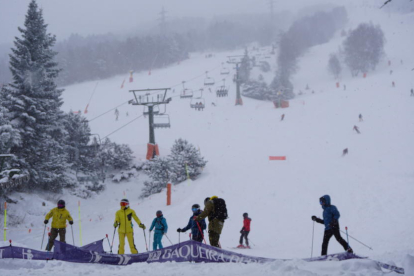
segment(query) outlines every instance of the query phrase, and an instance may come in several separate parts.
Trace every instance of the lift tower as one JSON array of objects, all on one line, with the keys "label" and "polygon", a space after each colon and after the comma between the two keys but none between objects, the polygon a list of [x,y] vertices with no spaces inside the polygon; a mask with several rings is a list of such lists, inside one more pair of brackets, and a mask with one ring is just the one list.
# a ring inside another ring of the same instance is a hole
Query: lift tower
[{"label": "lift tower", "polygon": [[239,69],[241,62],[242,64],[242,57],[243,59],[244,55],[236,55],[234,56],[228,56],[229,61],[228,59],[227,63],[236,65],[236,79],[235,77],[236,85],[236,100],[235,105],[243,105],[243,99],[242,101],[240,90],[241,80],[239,76]]},{"label": "lift tower", "polygon": [[[160,154],[159,153],[158,146],[155,141],[154,122],[154,106],[164,104],[168,104],[171,100],[171,98],[166,99],[167,92],[171,88],[158,88],[154,89],[128,90],[133,93],[135,99],[129,101],[130,104],[135,105],[140,105],[148,107],[149,127],[149,142],[147,148],[147,152],[146,159],[149,160]],[[153,92],[157,92],[153,94]]]}]

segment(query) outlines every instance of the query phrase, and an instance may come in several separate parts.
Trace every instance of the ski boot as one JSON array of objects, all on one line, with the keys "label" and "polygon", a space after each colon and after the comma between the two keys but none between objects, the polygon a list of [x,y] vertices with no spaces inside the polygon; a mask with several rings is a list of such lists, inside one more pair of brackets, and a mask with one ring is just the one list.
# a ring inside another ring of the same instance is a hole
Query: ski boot
[{"label": "ski boot", "polygon": [[236,247],[239,248],[244,249],[246,247],[242,244],[241,244],[238,246]]}]

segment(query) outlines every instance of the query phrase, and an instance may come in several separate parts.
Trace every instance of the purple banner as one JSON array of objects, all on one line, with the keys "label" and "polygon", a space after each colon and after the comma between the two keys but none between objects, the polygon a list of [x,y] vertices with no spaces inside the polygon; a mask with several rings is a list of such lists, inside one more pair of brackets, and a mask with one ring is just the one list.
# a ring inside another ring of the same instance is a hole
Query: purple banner
[{"label": "purple banner", "polygon": [[[152,263],[161,262],[194,262],[217,263],[267,263],[277,260],[274,259],[249,256],[218,248],[194,241],[186,241],[182,243],[170,246],[159,250],[137,254],[109,254],[103,251],[103,239],[81,247],[78,247],[57,241],[55,241],[54,253],[13,246],[0,247],[0,259],[10,258],[34,260],[48,260],[53,259],[71,262],[82,263],[95,263],[115,265],[125,265],[142,262]],[[365,257],[361,257],[354,254],[343,252],[345,253],[334,254],[312,258],[302,259],[307,262],[322,261],[341,261],[351,259],[366,259]],[[380,263],[382,267],[389,269],[402,274],[404,273],[404,269]]]}]

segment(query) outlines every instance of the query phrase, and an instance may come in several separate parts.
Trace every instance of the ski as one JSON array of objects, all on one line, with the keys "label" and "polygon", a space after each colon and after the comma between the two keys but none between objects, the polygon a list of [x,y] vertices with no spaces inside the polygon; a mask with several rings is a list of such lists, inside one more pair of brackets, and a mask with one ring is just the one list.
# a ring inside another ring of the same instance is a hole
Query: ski
[{"label": "ski", "polygon": [[402,268],[395,266],[387,264],[377,261],[374,261],[378,264],[378,266],[381,268],[393,271],[399,274],[405,274],[404,268]]}]

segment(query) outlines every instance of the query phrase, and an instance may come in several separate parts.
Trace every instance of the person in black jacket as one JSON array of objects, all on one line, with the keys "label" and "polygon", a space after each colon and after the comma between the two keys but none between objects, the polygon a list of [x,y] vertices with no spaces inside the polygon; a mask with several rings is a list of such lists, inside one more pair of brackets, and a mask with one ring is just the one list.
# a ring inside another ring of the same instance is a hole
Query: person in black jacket
[{"label": "person in black jacket", "polygon": [[[204,231],[206,228],[206,224],[205,219],[204,219],[199,222],[194,220],[194,216],[198,216],[201,212],[199,204],[195,204],[192,206],[192,210],[193,214],[190,218],[188,223],[186,227],[177,229],[177,232],[185,232],[191,228],[192,240],[200,242],[202,242],[204,238]],[[200,231],[201,228],[201,233]]]}]

